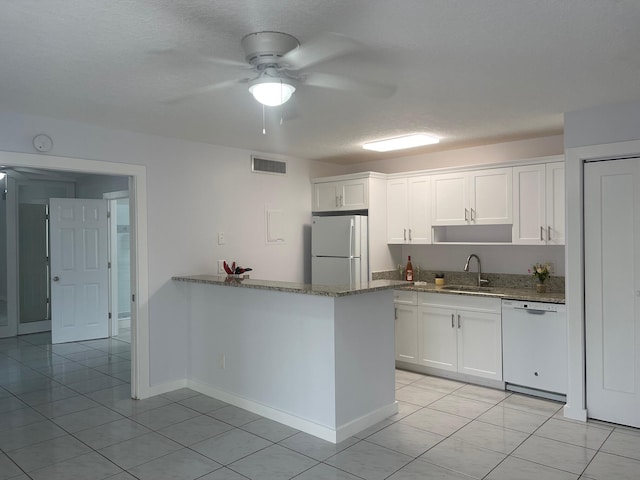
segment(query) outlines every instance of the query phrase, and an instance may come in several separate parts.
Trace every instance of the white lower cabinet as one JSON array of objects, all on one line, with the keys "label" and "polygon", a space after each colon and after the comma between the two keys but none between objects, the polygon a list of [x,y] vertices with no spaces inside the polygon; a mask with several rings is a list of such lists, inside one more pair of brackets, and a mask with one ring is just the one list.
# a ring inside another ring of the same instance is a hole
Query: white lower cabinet
[{"label": "white lower cabinet", "polygon": [[416,364],[418,361],[418,338],[417,334],[418,328],[417,292],[405,291],[394,291],[395,321],[395,357],[397,361]]},{"label": "white lower cabinet", "polygon": [[450,372],[501,381],[502,377],[501,301],[497,298],[477,297],[462,295],[448,295],[433,293],[418,293],[418,343],[419,357],[418,364]]}]

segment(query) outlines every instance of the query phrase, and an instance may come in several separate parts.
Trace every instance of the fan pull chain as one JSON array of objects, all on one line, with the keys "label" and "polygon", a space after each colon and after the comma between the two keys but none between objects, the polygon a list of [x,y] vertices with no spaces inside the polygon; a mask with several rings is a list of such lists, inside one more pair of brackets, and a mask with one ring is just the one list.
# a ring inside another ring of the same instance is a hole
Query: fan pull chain
[{"label": "fan pull chain", "polygon": [[263,126],[262,130],[262,134],[265,135],[266,135],[265,115],[265,107],[263,103],[262,108],[262,126]]}]

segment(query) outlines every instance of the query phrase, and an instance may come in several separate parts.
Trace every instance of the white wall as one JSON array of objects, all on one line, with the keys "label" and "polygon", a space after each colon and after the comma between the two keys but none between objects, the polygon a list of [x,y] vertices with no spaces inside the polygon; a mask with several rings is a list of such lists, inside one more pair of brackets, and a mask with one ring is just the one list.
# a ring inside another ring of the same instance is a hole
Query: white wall
[{"label": "white wall", "polygon": [[[31,142],[34,135],[44,132],[51,136],[54,142],[53,155],[144,165],[147,173],[150,361],[151,366],[150,381],[152,385],[185,378],[186,364],[185,302],[170,279],[172,275],[217,272],[217,259],[235,260],[254,269],[253,277],[292,281],[303,281],[309,243],[304,227],[310,223],[311,193],[310,177],[335,174],[335,167],[305,160],[288,158],[288,176],[250,174],[250,154],[259,152],[228,148],[109,129],[69,121],[0,112],[0,150],[35,153]],[[265,206],[284,209],[288,223],[287,245],[265,245],[264,228]],[[220,230],[226,233],[227,245],[217,246],[217,234]]]},{"label": "white wall", "polygon": [[565,113],[565,148],[569,148],[593,145],[597,145],[637,140],[640,136],[638,128],[640,124],[640,101],[618,104],[607,105],[571,112]]},{"label": "white wall", "polygon": [[[564,251],[564,246],[535,246],[513,245],[421,245],[403,246],[395,245],[390,246],[397,264],[406,264],[408,255],[412,256],[412,264],[414,268],[418,266],[431,270],[454,271],[462,272],[467,256],[473,253],[477,254],[481,260],[483,273],[501,273],[527,275],[529,269],[535,262],[554,263],[554,276],[565,276]],[[476,271],[475,261],[470,266],[471,271]]]}]

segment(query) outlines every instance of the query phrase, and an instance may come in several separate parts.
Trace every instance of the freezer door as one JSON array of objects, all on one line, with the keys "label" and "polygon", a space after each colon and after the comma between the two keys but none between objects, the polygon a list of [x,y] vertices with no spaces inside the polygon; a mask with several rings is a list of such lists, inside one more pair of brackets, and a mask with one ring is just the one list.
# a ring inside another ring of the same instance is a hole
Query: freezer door
[{"label": "freezer door", "polygon": [[362,256],[361,245],[364,239],[366,249],[366,236],[367,232],[366,221],[366,217],[355,215],[344,216],[322,217],[314,216],[312,219],[312,256],[343,257],[358,257]]},{"label": "freezer door", "polygon": [[361,260],[357,258],[312,257],[312,283],[320,285],[346,285],[353,286],[361,283],[363,280],[361,276]]}]

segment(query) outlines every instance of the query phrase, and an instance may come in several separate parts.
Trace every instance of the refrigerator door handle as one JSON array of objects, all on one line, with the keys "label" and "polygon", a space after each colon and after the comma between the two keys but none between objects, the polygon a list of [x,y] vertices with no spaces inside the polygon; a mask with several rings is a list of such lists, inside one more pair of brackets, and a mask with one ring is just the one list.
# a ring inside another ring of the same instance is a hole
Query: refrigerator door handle
[{"label": "refrigerator door handle", "polygon": [[349,262],[349,285],[353,285],[354,264],[354,260],[353,257],[350,257]]},{"label": "refrigerator door handle", "polygon": [[352,259],[354,258],[354,251],[355,249],[353,243],[355,227],[354,218],[350,219],[349,240],[349,258]]}]

